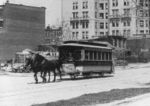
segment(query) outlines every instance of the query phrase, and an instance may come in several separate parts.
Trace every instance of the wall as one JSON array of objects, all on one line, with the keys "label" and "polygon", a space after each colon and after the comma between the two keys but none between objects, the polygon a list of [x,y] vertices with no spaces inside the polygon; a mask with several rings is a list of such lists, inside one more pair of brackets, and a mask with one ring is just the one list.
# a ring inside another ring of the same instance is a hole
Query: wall
[{"label": "wall", "polygon": [[3,15],[4,23],[4,27],[1,29],[0,34],[0,59],[3,60],[9,59],[14,57],[14,54],[19,51],[21,51],[26,48],[35,49],[37,45],[41,44],[42,40],[43,35],[44,37],[45,19],[45,8],[41,7],[33,7],[21,5],[12,4],[6,3],[6,4],[4,7]]}]

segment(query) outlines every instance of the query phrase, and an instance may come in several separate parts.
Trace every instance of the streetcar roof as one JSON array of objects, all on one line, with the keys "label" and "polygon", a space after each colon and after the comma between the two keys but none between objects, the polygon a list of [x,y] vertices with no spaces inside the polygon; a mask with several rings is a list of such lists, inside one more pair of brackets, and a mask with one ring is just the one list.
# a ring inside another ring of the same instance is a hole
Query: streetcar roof
[{"label": "streetcar roof", "polygon": [[106,49],[113,49],[110,47],[99,46],[91,45],[82,44],[74,43],[66,43],[68,44],[63,44],[58,47],[70,47],[68,46],[75,47],[82,47],[89,48],[93,48]]}]

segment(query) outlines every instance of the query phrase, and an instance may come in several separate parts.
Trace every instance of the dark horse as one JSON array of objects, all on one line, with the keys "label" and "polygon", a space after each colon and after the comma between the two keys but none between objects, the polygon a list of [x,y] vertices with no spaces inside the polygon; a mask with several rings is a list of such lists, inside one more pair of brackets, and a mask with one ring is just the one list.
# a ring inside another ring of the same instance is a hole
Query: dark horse
[{"label": "dark horse", "polygon": [[44,57],[41,55],[34,53],[36,54],[32,54],[32,56],[27,58],[26,57],[26,62],[25,67],[30,66],[32,71],[34,72],[34,74],[35,82],[38,83],[37,73],[39,72],[41,73],[41,77],[43,80],[43,82],[46,82],[46,75],[48,72],[49,77],[48,81],[50,82],[50,73],[53,72],[54,78],[53,82],[55,82],[56,78],[56,69],[58,70],[60,77],[61,80],[61,72],[60,70],[61,66],[61,62],[58,60],[48,60]]}]

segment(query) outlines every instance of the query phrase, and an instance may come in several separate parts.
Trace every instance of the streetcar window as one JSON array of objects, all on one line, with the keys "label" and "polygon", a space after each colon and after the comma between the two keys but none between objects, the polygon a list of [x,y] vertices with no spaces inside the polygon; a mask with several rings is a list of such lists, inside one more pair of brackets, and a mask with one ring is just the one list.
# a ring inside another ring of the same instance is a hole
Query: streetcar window
[{"label": "streetcar window", "polygon": [[105,54],[106,53],[102,52],[102,60],[106,59],[105,58]]},{"label": "streetcar window", "polygon": [[98,52],[98,60],[101,60],[101,52]]},{"label": "streetcar window", "polygon": [[93,51],[90,51],[90,60],[93,60],[93,53],[94,55]]},{"label": "streetcar window", "polygon": [[109,55],[107,51],[106,54],[106,61],[110,60],[109,59],[108,55]]},{"label": "streetcar window", "polygon": [[97,52],[94,52],[94,60],[97,60]]},{"label": "streetcar window", "polygon": [[85,51],[85,60],[89,60],[89,51]]},{"label": "streetcar window", "polygon": [[109,59],[112,60],[112,53],[110,51],[109,55]]}]

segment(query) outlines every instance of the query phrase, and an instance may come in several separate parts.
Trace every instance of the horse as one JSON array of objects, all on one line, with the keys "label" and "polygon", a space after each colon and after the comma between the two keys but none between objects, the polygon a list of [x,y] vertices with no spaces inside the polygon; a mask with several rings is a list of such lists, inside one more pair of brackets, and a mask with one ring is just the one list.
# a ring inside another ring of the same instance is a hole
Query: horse
[{"label": "horse", "polygon": [[44,71],[44,75],[43,76],[45,79],[46,82],[46,73],[47,75],[47,72],[49,77],[48,82],[50,82],[50,72],[52,71],[54,75],[53,83],[54,82],[56,81],[56,75],[57,77],[56,73],[56,69],[59,73],[60,77],[60,79],[62,79],[61,74],[60,68],[62,68],[62,65],[60,61],[58,60],[50,60],[44,59],[42,63],[42,68]]},{"label": "horse", "polygon": [[30,65],[31,69],[34,73],[35,84],[36,83],[38,83],[37,73],[40,72],[41,72],[41,77],[43,80],[43,82],[46,82],[46,75],[48,72],[49,78],[48,82],[49,81],[50,83],[50,73],[52,72],[54,73],[54,77],[53,82],[55,82],[56,78],[56,74],[55,70],[57,69],[58,70],[60,75],[60,80],[61,78],[61,73],[60,69],[61,65],[60,63],[62,63],[58,61],[60,60],[54,60],[50,61],[52,60],[47,60],[46,58],[41,55],[37,53],[32,53],[32,56],[31,56],[27,58],[26,57],[25,66],[26,67]]}]

